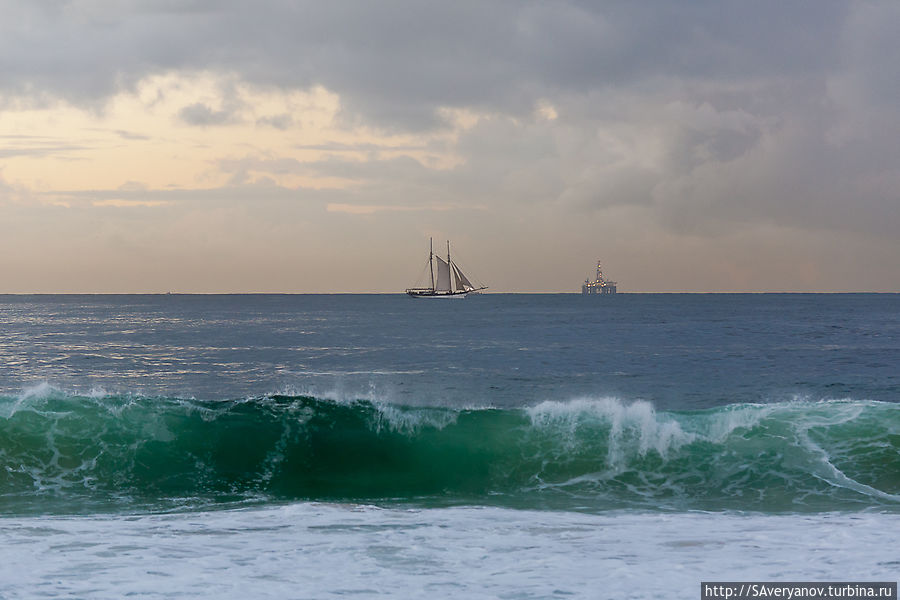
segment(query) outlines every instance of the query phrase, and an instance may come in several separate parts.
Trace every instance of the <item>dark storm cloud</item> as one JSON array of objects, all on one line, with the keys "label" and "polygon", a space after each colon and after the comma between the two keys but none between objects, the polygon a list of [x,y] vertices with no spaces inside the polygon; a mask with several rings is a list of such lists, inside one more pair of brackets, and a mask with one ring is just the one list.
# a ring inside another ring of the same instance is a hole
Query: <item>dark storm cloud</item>
[{"label": "dark storm cloud", "polygon": [[474,107],[505,112],[530,111],[536,98],[550,94],[646,81],[653,77],[733,79],[818,73],[834,65],[846,4],[823,1],[811,6],[779,2],[555,2],[551,3],[503,2],[231,2],[215,0],[186,3],[154,2],[6,2],[0,5],[5,16],[0,27],[0,88],[9,93],[48,92],[83,102],[95,101],[154,72],[170,69],[220,69],[241,74],[245,80],[285,87],[304,87],[320,84],[341,94],[352,111],[385,125],[414,128],[440,123],[434,109],[440,106]]}]

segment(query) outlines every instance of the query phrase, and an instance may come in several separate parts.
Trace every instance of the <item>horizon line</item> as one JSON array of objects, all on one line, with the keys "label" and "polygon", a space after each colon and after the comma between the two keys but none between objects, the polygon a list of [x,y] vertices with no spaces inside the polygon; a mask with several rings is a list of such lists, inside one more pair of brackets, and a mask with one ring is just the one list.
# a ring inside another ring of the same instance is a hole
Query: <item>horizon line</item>
[{"label": "horizon line", "polygon": [[[406,296],[405,292],[260,292],[256,291],[224,292],[180,292],[171,291],[167,292],[0,292],[0,296],[252,296],[291,296],[336,295],[351,296],[355,295]],[[618,292],[614,294],[598,295],[603,297],[619,295],[795,295],[807,294],[811,295],[900,294],[900,291],[877,291],[857,290],[855,291],[657,291],[653,292],[641,291]],[[582,292],[533,292],[511,291],[482,293],[477,295],[564,295],[583,296]]]}]

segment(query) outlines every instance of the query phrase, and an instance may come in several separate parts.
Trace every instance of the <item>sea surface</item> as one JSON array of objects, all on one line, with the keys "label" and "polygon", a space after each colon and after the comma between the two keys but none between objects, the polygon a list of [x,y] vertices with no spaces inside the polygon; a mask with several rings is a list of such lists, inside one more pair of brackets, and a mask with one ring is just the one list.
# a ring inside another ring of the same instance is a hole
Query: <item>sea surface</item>
[{"label": "sea surface", "polygon": [[519,295],[485,294],[461,300],[425,300],[396,295],[175,295],[84,295],[0,296],[0,598],[646,598],[698,598],[701,581],[897,581],[900,562],[900,294]]}]

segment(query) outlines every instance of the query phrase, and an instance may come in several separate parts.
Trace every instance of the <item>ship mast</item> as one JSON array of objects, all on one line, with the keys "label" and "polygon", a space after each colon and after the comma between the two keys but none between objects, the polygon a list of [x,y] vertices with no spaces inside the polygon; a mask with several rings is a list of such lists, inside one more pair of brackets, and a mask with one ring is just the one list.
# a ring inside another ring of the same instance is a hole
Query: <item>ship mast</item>
[{"label": "ship mast", "polygon": [[435,289],[434,275],[433,262],[433,238],[430,238],[430,244],[429,263],[431,274],[431,289],[433,293]]},{"label": "ship mast", "polygon": [[452,262],[451,264],[450,249],[450,243],[448,239],[447,244],[447,251],[448,277],[449,281],[448,282],[449,289],[451,294],[453,293],[453,279],[451,271],[450,273]]}]

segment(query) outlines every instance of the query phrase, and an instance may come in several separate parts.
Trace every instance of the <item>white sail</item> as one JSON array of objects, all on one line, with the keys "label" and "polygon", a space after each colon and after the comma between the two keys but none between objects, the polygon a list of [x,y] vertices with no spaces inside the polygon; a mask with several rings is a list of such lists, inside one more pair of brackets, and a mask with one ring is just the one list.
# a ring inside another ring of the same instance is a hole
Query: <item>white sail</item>
[{"label": "white sail", "polygon": [[452,265],[455,278],[456,288],[459,290],[469,291],[474,289],[474,287],[471,283],[461,271],[457,265],[454,262]]},{"label": "white sail", "polygon": [[437,262],[437,274],[435,286],[435,291],[446,292],[451,292],[450,269],[449,264],[438,256],[433,256]]}]

